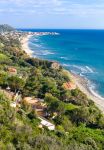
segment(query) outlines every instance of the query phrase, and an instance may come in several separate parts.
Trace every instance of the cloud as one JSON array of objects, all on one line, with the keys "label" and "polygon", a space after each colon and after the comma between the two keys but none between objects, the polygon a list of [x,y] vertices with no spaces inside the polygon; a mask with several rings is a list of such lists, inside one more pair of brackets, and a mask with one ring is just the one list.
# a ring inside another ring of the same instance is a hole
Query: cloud
[{"label": "cloud", "polygon": [[99,2],[96,0],[84,0],[86,1],[78,0],[0,0],[0,13],[10,13],[19,14],[23,13],[30,14],[44,14],[63,15],[61,14],[66,15],[82,16],[99,15],[104,15],[104,1],[100,0],[99,1]]}]

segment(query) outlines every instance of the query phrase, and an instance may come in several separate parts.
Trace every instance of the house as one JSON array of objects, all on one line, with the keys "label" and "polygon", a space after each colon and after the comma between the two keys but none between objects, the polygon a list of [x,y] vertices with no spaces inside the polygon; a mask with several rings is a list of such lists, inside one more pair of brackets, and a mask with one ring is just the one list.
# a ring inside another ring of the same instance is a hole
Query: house
[{"label": "house", "polygon": [[76,89],[76,84],[70,81],[71,82],[67,82],[63,84],[63,87],[67,90],[72,90]]},{"label": "house", "polygon": [[42,99],[30,97],[25,97],[23,100],[25,104],[32,106],[32,108],[36,111],[38,116],[40,116],[44,117],[45,115],[45,111],[44,111],[47,107],[45,103],[42,103],[45,101]]},{"label": "house", "polygon": [[10,67],[9,66],[8,71],[11,75],[16,75],[17,73],[17,69],[13,68],[14,67]]},{"label": "house", "polygon": [[51,123],[47,120],[45,118],[39,117],[37,118],[41,120],[41,124],[40,125],[44,127],[46,127],[50,130],[53,131],[51,130],[55,130],[55,125]]},{"label": "house", "polygon": [[39,100],[32,97],[26,97],[22,100],[27,104],[31,105],[35,105],[38,101]]},{"label": "house", "polygon": [[37,118],[41,121],[39,127],[39,128],[46,127],[50,130],[55,130],[55,125],[51,123],[43,117],[47,115],[46,114],[44,110],[48,107],[44,104],[46,103],[42,103],[45,101],[42,99],[41,99],[30,97],[26,97],[22,100],[26,103],[24,104],[31,105],[33,109],[38,113],[36,114],[40,117]]},{"label": "house", "polygon": [[56,62],[53,62],[51,66],[52,69],[54,69],[58,70],[60,68],[60,64]]}]

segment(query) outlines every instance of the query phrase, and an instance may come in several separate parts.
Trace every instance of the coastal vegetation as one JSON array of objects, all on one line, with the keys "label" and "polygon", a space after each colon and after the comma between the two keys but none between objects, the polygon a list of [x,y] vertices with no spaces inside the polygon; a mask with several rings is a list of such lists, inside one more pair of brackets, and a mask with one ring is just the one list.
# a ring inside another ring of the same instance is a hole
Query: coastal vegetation
[{"label": "coastal vegetation", "polygon": [[[102,113],[95,104],[92,100],[88,99],[86,95],[76,87],[75,89],[65,89],[63,86],[64,83],[71,82],[71,78],[67,74],[62,66],[60,66],[57,69],[52,67],[53,62],[45,60],[41,60],[37,58],[31,58],[24,52],[22,50],[21,44],[18,38],[16,39],[10,37],[8,38],[4,35],[0,34],[0,150],[54,150],[52,149],[59,150],[104,150],[104,117]],[[44,100],[45,110],[44,108],[45,118],[50,122],[55,125],[55,130],[50,131],[45,127],[40,127],[40,123],[39,116],[35,109],[23,101],[24,97],[31,97],[39,99]],[[11,103],[15,102],[16,101],[19,105],[15,107],[11,107]],[[20,100],[14,98],[17,93],[20,93],[17,95],[21,96]],[[14,96],[13,98],[12,93]]]}]

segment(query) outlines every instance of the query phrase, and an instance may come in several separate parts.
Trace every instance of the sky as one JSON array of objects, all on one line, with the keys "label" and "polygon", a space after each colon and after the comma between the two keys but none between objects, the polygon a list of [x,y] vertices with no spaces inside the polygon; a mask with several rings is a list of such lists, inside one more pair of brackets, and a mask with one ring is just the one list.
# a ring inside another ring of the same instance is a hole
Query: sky
[{"label": "sky", "polygon": [[17,28],[56,28],[81,29],[104,29],[104,0],[0,0],[0,24],[9,24]]}]

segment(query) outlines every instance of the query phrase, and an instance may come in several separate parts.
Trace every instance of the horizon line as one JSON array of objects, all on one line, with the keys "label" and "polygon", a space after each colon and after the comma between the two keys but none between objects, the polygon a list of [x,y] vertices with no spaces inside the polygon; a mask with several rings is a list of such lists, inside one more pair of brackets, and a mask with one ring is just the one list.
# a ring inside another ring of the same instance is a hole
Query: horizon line
[{"label": "horizon line", "polygon": [[21,30],[31,29],[38,30],[104,30],[104,29],[98,29],[100,28],[96,29],[98,28],[29,28],[25,27],[27,28],[16,28],[14,29]]}]

